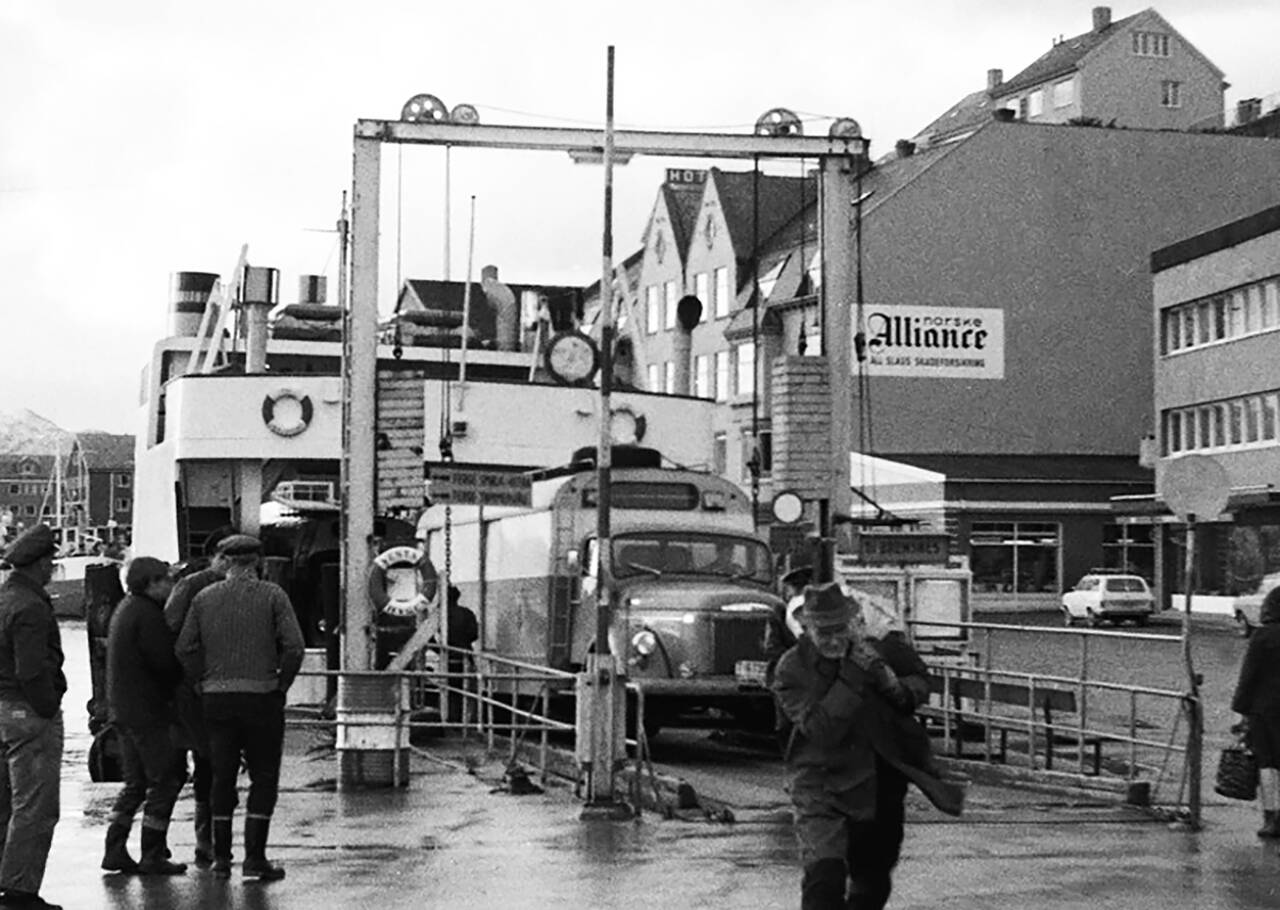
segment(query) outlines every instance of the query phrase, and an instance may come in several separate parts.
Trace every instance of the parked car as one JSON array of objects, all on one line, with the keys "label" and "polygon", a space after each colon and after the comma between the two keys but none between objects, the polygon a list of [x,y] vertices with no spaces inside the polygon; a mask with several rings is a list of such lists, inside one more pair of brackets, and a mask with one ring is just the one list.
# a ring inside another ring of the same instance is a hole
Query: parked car
[{"label": "parked car", "polygon": [[1106,621],[1117,623],[1128,620],[1144,626],[1155,609],[1153,595],[1146,581],[1141,576],[1129,574],[1091,573],[1082,577],[1073,590],[1063,594],[1062,606],[1065,625],[1070,626],[1081,620],[1095,627]]},{"label": "parked car", "polygon": [[1234,615],[1237,626],[1244,637],[1248,637],[1260,623],[1260,607],[1264,598],[1273,588],[1280,587],[1280,573],[1272,573],[1263,576],[1256,591],[1252,594],[1236,596],[1234,603]]}]

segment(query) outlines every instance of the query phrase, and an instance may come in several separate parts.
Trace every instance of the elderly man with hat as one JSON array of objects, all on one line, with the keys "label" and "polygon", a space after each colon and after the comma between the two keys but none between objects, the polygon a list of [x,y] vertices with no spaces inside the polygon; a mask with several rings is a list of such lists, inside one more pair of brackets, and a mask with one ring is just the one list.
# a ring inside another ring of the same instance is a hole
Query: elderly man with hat
[{"label": "elderly man with hat", "polygon": [[226,578],[203,589],[194,597],[178,638],[177,651],[188,678],[200,688],[212,769],[211,808],[214,876],[225,878],[231,876],[233,812],[237,803],[237,777],[242,757],[251,778],[245,816],[243,876],[270,882],[284,877],[284,869],[268,861],[265,854],[271,819],[277,798],[283,744],[285,695],[302,665],[304,637],[287,594],[280,586],[257,577],[262,545],[256,537],[237,533],[222,540],[217,551],[225,560]]},{"label": "elderly man with hat", "polygon": [[833,583],[806,587],[799,618],[805,634],[779,660],[772,686],[780,708],[789,723],[785,752],[802,864],[802,910],[880,910],[887,903],[904,833],[904,800],[908,782],[916,784],[939,810],[959,815],[963,793],[941,780],[933,765],[928,736],[912,716],[916,705],[928,695],[926,666],[904,640],[886,654],[878,643],[862,638],[857,621],[858,606]]},{"label": "elderly man with hat", "polygon": [[59,909],[39,896],[54,831],[60,812],[60,770],[64,733],[60,702],[67,688],[59,630],[46,587],[51,580],[57,548],[51,528],[40,523],[22,534],[8,548],[3,557],[13,570],[0,588],[0,752],[6,767],[0,778],[0,905]]},{"label": "elderly man with hat", "polygon": [[[185,753],[177,746],[173,733],[177,720],[174,698],[183,673],[174,653],[174,637],[164,620],[163,607],[173,588],[170,565],[161,560],[143,555],[132,560],[126,571],[127,594],[110,617],[107,648],[107,687],[110,716],[119,734],[124,785],[112,808],[101,866],[106,871],[162,875],[183,874],[187,866],[170,861],[167,838],[171,814],[186,777]],[[143,808],[140,863],[128,854],[127,841],[137,809]]]}]

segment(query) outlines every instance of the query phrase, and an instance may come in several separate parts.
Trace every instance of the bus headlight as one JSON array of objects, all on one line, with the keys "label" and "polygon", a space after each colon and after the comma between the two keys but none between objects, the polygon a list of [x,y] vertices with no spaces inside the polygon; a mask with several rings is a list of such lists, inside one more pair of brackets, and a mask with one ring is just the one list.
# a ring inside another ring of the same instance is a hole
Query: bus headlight
[{"label": "bus headlight", "polygon": [[657,639],[655,635],[652,631],[646,629],[638,632],[631,638],[631,646],[634,652],[643,657],[647,657],[653,654],[657,648]]}]

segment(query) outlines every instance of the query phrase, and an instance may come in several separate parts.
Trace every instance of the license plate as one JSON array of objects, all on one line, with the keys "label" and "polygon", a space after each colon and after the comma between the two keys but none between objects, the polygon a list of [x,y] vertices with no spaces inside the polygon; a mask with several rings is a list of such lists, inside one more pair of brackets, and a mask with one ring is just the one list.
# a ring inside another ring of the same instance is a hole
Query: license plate
[{"label": "license plate", "polygon": [[766,683],[766,677],[768,665],[765,661],[745,660],[740,660],[735,663],[735,678],[740,683],[754,685],[763,687]]}]

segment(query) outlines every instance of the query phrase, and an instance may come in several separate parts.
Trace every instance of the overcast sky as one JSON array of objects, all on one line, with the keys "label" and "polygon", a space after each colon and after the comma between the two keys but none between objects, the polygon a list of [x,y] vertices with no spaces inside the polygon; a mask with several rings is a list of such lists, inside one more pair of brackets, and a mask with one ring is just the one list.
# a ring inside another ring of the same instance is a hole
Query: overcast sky
[{"label": "overcast sky", "polygon": [[[1089,30],[1092,4],[1081,0],[925,0],[896,4],[858,0],[644,0],[469,0],[459,3],[307,0],[220,0],[216,4],[152,0],[0,0],[0,395],[0,409],[28,407],[68,428],[134,432],[139,371],[166,326],[169,275],[178,270],[229,272],[244,242],[252,263],[282,270],[282,302],[294,302],[299,273],[326,273],[336,283],[336,242],[331,229],[351,179],[351,128],[358,118],[397,119],[404,101],[420,91],[478,107],[482,122],[598,126],[603,123],[605,47],[616,45],[616,116],[619,126],[747,132],[766,109],[789,107],[824,132],[826,117],[856,117],[878,157],[984,83],[987,68],[1000,67],[1009,78],[1050,47],[1053,39]],[[468,197],[476,196],[475,267],[494,262],[508,281],[589,283],[600,276],[601,169],[573,165],[563,156],[458,151],[452,156],[452,278],[467,272]],[[1155,8],[1227,75],[1227,101],[1280,92],[1274,42],[1280,31],[1280,3],[1270,0],[1170,0]],[[444,171],[439,149],[390,149],[384,154],[383,300],[391,300],[397,276],[442,278]],[[614,245],[619,258],[636,249],[664,163],[637,161],[618,170]],[[1143,8],[1114,6],[1114,19]]]}]

